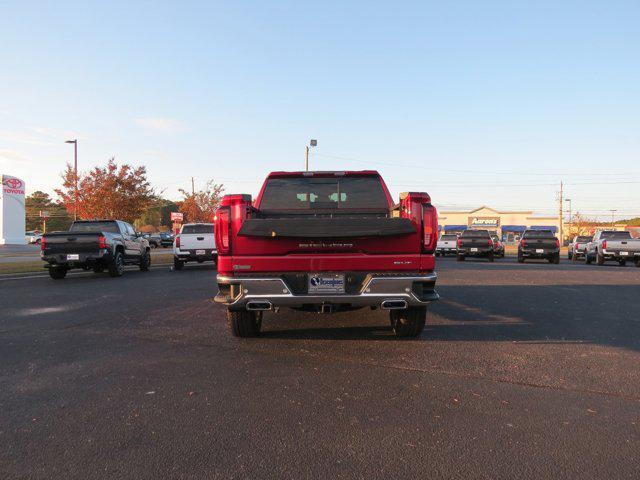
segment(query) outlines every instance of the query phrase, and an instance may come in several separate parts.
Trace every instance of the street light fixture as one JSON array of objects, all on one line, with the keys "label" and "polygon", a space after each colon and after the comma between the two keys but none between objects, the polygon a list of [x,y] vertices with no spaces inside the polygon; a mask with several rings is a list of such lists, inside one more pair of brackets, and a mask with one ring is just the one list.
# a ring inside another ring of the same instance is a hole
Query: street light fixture
[{"label": "street light fixture", "polygon": [[305,171],[309,171],[309,151],[310,147],[316,147],[317,145],[317,140],[315,139],[311,139],[309,143],[310,144],[306,146],[305,163]]},{"label": "street light fixture", "polygon": [[77,139],[69,140],[65,141],[65,143],[74,145],[74,220],[77,220],[78,200],[78,180],[77,157]]}]

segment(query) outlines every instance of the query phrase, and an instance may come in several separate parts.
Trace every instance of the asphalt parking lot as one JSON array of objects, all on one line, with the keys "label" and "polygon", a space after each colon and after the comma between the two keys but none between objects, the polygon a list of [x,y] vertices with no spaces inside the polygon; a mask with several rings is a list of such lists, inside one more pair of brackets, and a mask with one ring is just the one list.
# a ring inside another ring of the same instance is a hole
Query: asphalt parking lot
[{"label": "asphalt parking lot", "polygon": [[516,263],[512,257],[494,262],[438,260],[440,301],[431,308],[424,334],[417,340],[397,340],[391,334],[386,313],[364,310],[350,314],[318,315],[289,312],[265,315],[262,338],[239,340],[227,334],[223,309],[213,304],[215,270],[199,265],[176,273],[163,266],[146,273],[132,270],[120,279],[91,274],[72,275],[62,282],[36,275],[0,277],[0,478],[155,478],[635,478],[640,477],[640,315],[636,301],[640,286],[640,268],[576,264]]}]

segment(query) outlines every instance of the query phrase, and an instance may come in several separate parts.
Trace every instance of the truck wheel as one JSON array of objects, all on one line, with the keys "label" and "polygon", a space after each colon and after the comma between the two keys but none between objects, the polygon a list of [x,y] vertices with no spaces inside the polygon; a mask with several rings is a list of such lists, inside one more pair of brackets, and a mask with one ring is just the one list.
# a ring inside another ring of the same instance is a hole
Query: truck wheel
[{"label": "truck wheel", "polygon": [[260,332],[262,319],[261,312],[247,311],[234,311],[227,309],[227,321],[229,330],[234,336],[246,338],[258,336]]},{"label": "truck wheel", "polygon": [[494,262],[494,254],[492,251],[490,254],[489,252],[488,258],[489,262]]},{"label": "truck wheel", "polygon": [[457,257],[457,261],[460,262],[465,261],[465,259],[464,255],[462,255],[458,254]]},{"label": "truck wheel", "polygon": [[639,268],[640,268],[640,257],[638,258],[636,258],[635,261],[635,266]]},{"label": "truck wheel", "polygon": [[588,266],[589,265],[592,263],[592,259],[587,251],[585,254],[585,262]]},{"label": "truck wheel", "polygon": [[560,253],[558,252],[552,259],[552,263],[557,265],[560,264]]},{"label": "truck wheel", "polygon": [[598,252],[596,254],[596,263],[599,267],[600,266],[604,265],[605,261],[605,257]]},{"label": "truck wheel", "polygon": [[396,337],[416,337],[420,335],[424,328],[426,321],[426,307],[408,307],[410,308],[399,310],[390,310],[390,322]]},{"label": "truck wheel", "polygon": [[524,263],[525,260],[523,255],[520,253],[518,253],[518,255],[517,259],[518,263]]},{"label": "truck wheel", "polygon": [[94,273],[102,273],[104,271],[104,267],[101,265],[94,265],[93,270]]},{"label": "truck wheel", "polygon": [[174,270],[181,270],[184,266],[184,261],[178,259],[174,257]]},{"label": "truck wheel", "polygon": [[151,259],[150,252],[146,251],[141,257],[139,267],[141,271],[149,271],[151,264]]},{"label": "truck wheel", "polygon": [[49,267],[49,274],[51,278],[56,280],[63,279],[64,279],[67,273],[67,268],[63,267]]},{"label": "truck wheel", "polygon": [[624,266],[626,265],[626,261],[625,259],[622,259],[618,260],[618,262],[620,266]]},{"label": "truck wheel", "polygon": [[108,270],[111,277],[119,277],[123,275],[125,270],[124,259],[122,252],[116,251],[111,262],[110,262]]}]

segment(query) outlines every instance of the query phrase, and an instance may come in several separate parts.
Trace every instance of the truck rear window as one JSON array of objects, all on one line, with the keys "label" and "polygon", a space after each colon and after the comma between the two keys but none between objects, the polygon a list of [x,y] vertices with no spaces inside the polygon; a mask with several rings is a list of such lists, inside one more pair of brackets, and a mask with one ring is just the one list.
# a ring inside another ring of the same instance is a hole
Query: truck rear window
[{"label": "truck rear window", "polygon": [[373,177],[302,178],[272,178],[268,180],[261,200],[260,209],[272,211],[298,211],[321,210],[350,209],[365,210],[388,210],[389,206],[379,178]]},{"label": "truck rear window", "polygon": [[575,241],[578,243],[592,242],[592,237],[588,236],[578,236]]},{"label": "truck rear window", "polygon": [[210,234],[214,233],[214,228],[213,224],[198,224],[194,225],[185,225],[182,230],[182,234]]},{"label": "truck rear window", "polygon": [[631,235],[630,232],[626,231],[606,231],[601,233],[601,239],[631,239]]},{"label": "truck rear window", "polygon": [[441,238],[442,241],[453,241],[457,240],[457,235],[442,235]]},{"label": "truck rear window", "polygon": [[529,230],[524,232],[523,238],[555,238],[555,235],[549,230]]},{"label": "truck rear window", "polygon": [[71,226],[69,230],[71,232],[82,233],[97,232],[120,233],[120,231],[117,222],[74,222]]},{"label": "truck rear window", "polygon": [[471,237],[490,238],[489,232],[486,230],[474,230],[467,229],[460,235],[465,238]]}]

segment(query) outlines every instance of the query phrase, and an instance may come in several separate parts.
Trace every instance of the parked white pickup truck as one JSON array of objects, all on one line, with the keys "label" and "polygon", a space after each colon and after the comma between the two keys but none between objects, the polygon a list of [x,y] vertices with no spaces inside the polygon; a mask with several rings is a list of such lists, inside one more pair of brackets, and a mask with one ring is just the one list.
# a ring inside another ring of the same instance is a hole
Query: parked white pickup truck
[{"label": "parked white pickup truck", "polygon": [[457,251],[457,244],[458,236],[455,234],[442,234],[437,243],[436,252],[436,256],[446,256],[447,254],[456,255]]},{"label": "parked white pickup truck", "polygon": [[585,255],[585,260],[587,264],[591,264],[595,260],[597,265],[604,265],[605,261],[615,260],[621,265],[625,265],[627,260],[635,262],[636,267],[640,267],[640,239],[633,239],[629,231],[605,231],[596,232],[592,242],[587,244]]},{"label": "parked white pickup truck", "polygon": [[173,247],[174,257],[174,270],[181,270],[186,262],[195,262],[202,263],[206,261],[212,261],[216,264],[218,255],[215,243],[214,226],[212,223],[194,223],[183,225],[180,232],[175,238]]}]

